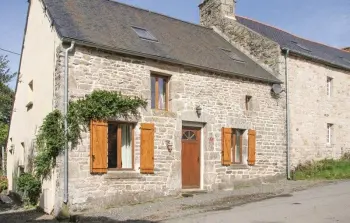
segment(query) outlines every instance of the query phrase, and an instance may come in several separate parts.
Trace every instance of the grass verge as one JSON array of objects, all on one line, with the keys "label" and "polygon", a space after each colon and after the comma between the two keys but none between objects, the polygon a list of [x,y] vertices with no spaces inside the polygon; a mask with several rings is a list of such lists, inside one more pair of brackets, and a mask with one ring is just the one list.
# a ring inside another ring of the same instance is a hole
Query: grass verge
[{"label": "grass verge", "polygon": [[337,160],[331,159],[324,159],[324,160],[308,162],[302,165],[298,165],[294,172],[293,177],[296,180],[306,180],[311,179],[309,180],[326,179],[330,180],[343,179],[350,179],[350,153],[344,155],[341,159]]}]

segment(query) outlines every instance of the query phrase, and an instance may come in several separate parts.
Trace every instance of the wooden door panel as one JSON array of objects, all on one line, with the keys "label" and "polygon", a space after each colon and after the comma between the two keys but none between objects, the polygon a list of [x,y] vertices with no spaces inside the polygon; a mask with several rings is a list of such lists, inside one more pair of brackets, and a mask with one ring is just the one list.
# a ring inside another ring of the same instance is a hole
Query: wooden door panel
[{"label": "wooden door panel", "polygon": [[200,188],[200,129],[183,128],[182,147],[182,182],[183,188]]}]

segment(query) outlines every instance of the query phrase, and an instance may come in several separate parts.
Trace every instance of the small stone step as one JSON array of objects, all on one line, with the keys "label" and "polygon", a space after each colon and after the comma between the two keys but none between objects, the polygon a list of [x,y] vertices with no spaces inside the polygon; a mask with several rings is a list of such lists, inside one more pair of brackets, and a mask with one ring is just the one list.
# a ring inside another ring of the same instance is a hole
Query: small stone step
[{"label": "small stone step", "polygon": [[183,189],[181,195],[184,197],[193,197],[195,195],[200,194],[204,194],[208,192],[206,190],[192,189]]}]

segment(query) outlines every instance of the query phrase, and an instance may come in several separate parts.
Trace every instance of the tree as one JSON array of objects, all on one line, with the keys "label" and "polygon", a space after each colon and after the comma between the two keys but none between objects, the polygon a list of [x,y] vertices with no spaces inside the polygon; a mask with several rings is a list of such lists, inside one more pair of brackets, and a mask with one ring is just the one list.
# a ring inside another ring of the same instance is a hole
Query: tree
[{"label": "tree", "polygon": [[10,121],[11,116],[12,106],[14,96],[14,92],[13,91],[8,85],[12,80],[16,74],[17,73],[11,73],[8,64],[9,62],[6,56],[4,56],[0,55],[0,145],[5,145],[7,137],[8,126]]}]

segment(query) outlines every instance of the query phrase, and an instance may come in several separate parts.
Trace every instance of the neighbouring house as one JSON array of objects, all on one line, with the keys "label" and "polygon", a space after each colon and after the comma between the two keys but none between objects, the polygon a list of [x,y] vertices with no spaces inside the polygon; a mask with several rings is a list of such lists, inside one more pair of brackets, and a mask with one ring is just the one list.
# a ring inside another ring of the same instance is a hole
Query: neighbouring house
[{"label": "neighbouring house", "polygon": [[[77,148],[69,149],[68,204],[72,211],[149,200],[159,196],[176,195],[184,189],[205,190],[209,191],[227,187],[233,188],[236,181],[285,174],[286,168],[285,97],[271,94],[271,85],[282,83],[274,72],[259,66],[255,60],[240,51],[212,29],[116,2],[104,0],[30,0],[22,57],[8,142],[9,152],[7,161],[8,165],[9,189],[16,191],[14,180],[19,173],[32,170],[31,162],[35,153],[35,136],[45,116],[54,109],[63,109],[65,50],[72,45],[73,49],[69,56],[69,98],[74,101],[98,89],[119,91],[126,95],[144,97],[148,102],[147,108],[140,110],[140,117],[132,120],[113,118],[107,123],[91,122],[91,131],[82,135],[82,141]],[[40,204],[46,212],[58,214],[62,205],[64,184],[63,177],[63,154],[57,158],[57,166],[50,179],[44,181]]]},{"label": "neighbouring house", "polygon": [[280,29],[246,18],[235,15],[236,2],[232,0],[206,0],[200,5],[201,13],[201,24],[208,27],[212,27],[226,39],[246,53],[258,60],[262,66],[268,67],[279,74],[278,78],[288,85],[288,94],[289,134],[289,145],[291,169],[306,161],[327,158],[338,158],[343,154],[350,151],[350,130],[349,126],[350,122],[350,53],[343,50],[298,37]]}]

